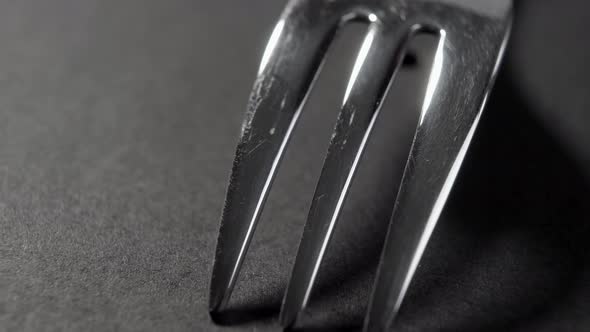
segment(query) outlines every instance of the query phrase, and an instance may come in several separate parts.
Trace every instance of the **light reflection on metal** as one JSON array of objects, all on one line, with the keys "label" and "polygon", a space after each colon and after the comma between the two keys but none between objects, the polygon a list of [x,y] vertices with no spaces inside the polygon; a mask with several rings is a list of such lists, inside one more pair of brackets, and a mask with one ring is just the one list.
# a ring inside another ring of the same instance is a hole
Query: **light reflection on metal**
[{"label": "light reflection on metal", "polygon": [[428,82],[425,96],[424,101],[422,108],[419,123],[421,125],[429,110],[440,79],[443,67],[444,59],[444,47],[446,39],[446,33],[444,30],[440,30],[440,36],[436,53],[434,59],[430,76]]},{"label": "light reflection on metal", "polygon": [[271,35],[264,52],[262,58],[258,72],[259,75],[262,74],[268,64],[271,57],[275,50],[280,37],[283,31],[285,24],[285,20],[280,20],[276,25]]},{"label": "light reflection on metal", "polygon": [[346,103],[355,84],[359,73],[361,69],[365,63],[374,39],[376,31],[377,30],[371,27],[365,37],[355,61],[351,75],[346,88],[343,101],[343,105]]}]

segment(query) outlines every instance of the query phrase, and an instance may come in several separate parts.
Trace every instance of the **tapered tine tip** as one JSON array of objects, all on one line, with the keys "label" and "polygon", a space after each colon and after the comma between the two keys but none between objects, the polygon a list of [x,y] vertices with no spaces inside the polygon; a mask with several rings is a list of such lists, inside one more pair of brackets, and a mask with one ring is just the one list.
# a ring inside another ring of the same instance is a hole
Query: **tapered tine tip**
[{"label": "tapered tine tip", "polygon": [[224,310],[228,301],[229,296],[227,288],[223,287],[220,287],[213,282],[210,289],[209,304],[209,311],[211,315],[216,314]]},{"label": "tapered tine tip", "polygon": [[220,312],[221,310],[221,306],[219,302],[215,301],[216,302],[210,301],[209,304],[209,312],[212,316],[213,315]]},{"label": "tapered tine tip", "polygon": [[212,321],[216,323],[218,323],[222,322],[221,311],[217,310],[218,309],[213,310],[210,307],[209,311],[209,314]]},{"label": "tapered tine tip", "polygon": [[299,314],[300,311],[289,307],[284,305],[281,311],[279,319],[280,323],[280,324],[284,329],[285,330],[291,330],[295,325],[297,321]]},{"label": "tapered tine tip", "polygon": [[[297,271],[301,270],[296,267],[292,273],[290,282],[284,297],[279,319],[281,325],[285,328],[292,328],[296,323],[302,310],[305,308],[306,302],[303,298],[306,290],[301,288],[302,285],[308,289],[309,289],[307,281],[302,281],[301,277],[305,275]],[[309,265],[311,262],[306,261],[305,263]]]}]

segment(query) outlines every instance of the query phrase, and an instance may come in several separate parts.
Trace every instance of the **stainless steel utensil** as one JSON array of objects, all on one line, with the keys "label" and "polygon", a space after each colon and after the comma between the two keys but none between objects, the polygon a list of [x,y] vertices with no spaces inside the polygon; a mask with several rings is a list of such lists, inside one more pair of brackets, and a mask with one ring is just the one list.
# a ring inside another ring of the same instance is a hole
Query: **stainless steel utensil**
[{"label": "stainless steel utensil", "polygon": [[240,141],[237,148],[223,212],[211,283],[210,310],[215,313],[226,307],[277,168],[310,89],[321,66],[326,50],[338,29],[352,20],[365,21],[369,26],[350,76],[335,129],[315,193],[281,312],[281,324],[286,327],[292,326],[308,302],[317,273],[358,164],[385,95],[403,58],[408,41],[419,32],[438,35],[438,45],[412,147],[394,208],[364,326],[364,331],[383,331],[391,326],[452,187],[479,120],[507,41],[511,24],[512,0],[290,0],[276,25],[264,52],[250,99]]}]

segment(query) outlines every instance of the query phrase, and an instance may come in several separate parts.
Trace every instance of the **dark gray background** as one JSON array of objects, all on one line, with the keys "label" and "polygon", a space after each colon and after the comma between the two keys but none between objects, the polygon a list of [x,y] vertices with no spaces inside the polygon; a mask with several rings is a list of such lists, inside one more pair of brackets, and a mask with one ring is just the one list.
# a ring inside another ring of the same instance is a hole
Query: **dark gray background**
[{"label": "dark gray background", "polygon": [[[0,330],[77,330],[274,331],[282,293],[287,280],[346,77],[362,28],[350,27],[334,45],[328,64],[301,122],[274,187],[232,301],[232,309],[218,326],[212,323],[206,309],[209,277],[221,208],[245,104],[266,39],[285,2],[281,1],[129,0],[123,1],[67,0],[1,0],[0,5]],[[433,237],[396,325],[400,331],[446,330],[451,331],[584,331],[590,327],[590,232],[589,219],[590,139],[588,42],[589,8],[585,1],[540,1],[519,2],[514,35],[494,92],[449,203]],[[315,330],[356,329],[361,322],[403,161],[421,88],[418,80],[427,65],[419,55],[416,65],[404,68],[385,107],[321,273],[304,326]]]}]

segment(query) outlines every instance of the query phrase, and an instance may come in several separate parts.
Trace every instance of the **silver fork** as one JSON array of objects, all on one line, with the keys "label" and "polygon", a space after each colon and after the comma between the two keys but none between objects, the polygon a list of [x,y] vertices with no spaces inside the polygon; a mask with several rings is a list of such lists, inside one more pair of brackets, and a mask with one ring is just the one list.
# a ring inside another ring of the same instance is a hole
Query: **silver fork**
[{"label": "silver fork", "polygon": [[210,312],[215,313],[226,307],[278,166],[311,87],[322,64],[325,53],[337,30],[350,21],[365,21],[369,27],[352,70],[333,135],[316,189],[280,315],[281,324],[286,327],[293,326],[308,302],[316,276],[358,164],[385,95],[399,68],[409,40],[418,33],[429,33],[438,36],[438,44],[417,128],[395,204],[364,325],[364,331],[383,331],[391,326],[446,201],[472,138],[496,74],[510,31],[512,12],[512,0],[290,0],[274,29],[264,52],[250,99],[235,157],[222,216],[210,289]]}]

